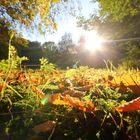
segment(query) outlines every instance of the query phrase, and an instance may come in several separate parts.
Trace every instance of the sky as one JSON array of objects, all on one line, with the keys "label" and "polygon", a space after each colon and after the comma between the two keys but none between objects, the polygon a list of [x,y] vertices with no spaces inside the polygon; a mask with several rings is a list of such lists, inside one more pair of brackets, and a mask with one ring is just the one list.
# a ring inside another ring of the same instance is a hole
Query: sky
[{"label": "sky", "polygon": [[[43,44],[45,42],[50,41],[54,41],[56,43],[60,41],[62,36],[63,36],[65,32],[73,34],[72,35],[73,41],[76,42],[80,39],[79,38],[83,31],[83,29],[77,27],[77,19],[71,16],[72,17],[67,18],[65,16],[61,17],[61,21],[59,18],[56,22],[57,22],[57,27],[58,27],[57,31],[56,31],[52,34],[46,33],[45,37],[44,35],[40,35],[37,31],[34,31],[34,33],[31,33],[23,31],[23,37],[32,41],[37,41],[42,43]],[[88,1],[90,0],[79,0],[81,4],[81,11],[80,9],[81,15],[82,15],[87,18],[89,17],[90,13],[91,13],[96,10],[98,6],[97,7],[97,3],[95,4]]]}]

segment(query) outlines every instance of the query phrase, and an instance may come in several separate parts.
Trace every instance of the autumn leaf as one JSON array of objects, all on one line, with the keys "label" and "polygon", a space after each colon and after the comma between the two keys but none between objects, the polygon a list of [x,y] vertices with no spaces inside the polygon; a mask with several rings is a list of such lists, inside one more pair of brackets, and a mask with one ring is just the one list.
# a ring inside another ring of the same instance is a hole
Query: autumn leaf
[{"label": "autumn leaf", "polygon": [[108,77],[108,86],[115,87],[115,88],[117,87],[121,90],[119,91],[126,92],[127,92],[128,89],[132,90],[133,93],[138,94],[140,93],[140,85],[139,80],[140,82],[140,77],[137,77],[137,78],[131,75],[126,75],[128,74],[124,75],[120,77],[121,76],[116,77],[116,76],[112,78],[111,75],[109,79]]},{"label": "autumn leaf", "polygon": [[27,83],[27,79],[26,78],[25,73],[18,73],[18,80],[16,80],[20,83]]},{"label": "autumn leaf", "polygon": [[3,75],[4,77],[4,74],[1,70],[0,72],[0,79]]},{"label": "autumn leaf", "polygon": [[92,85],[85,85],[87,86],[78,87],[74,88],[77,90],[82,91],[88,91],[94,86]]},{"label": "autumn leaf", "polygon": [[3,91],[6,87],[6,83],[0,83],[0,92]]},{"label": "autumn leaf", "polygon": [[51,130],[55,127],[56,123],[55,121],[49,121],[51,120],[47,121],[43,123],[37,125],[32,129],[35,133],[39,133],[44,132],[44,133]]},{"label": "autumn leaf", "polygon": [[42,99],[43,98],[45,97],[45,93],[41,90],[38,88],[34,86],[32,87],[32,91],[36,93],[36,97],[37,96]]},{"label": "autumn leaf", "polygon": [[140,110],[140,97],[137,98],[131,101],[117,107],[115,107],[115,110],[119,112],[131,112],[135,111]]},{"label": "autumn leaf", "polygon": [[52,0],[52,2],[57,3],[61,1],[62,0]]},{"label": "autumn leaf", "polygon": [[80,91],[71,89],[69,90],[67,90],[63,92],[63,95],[69,95],[73,97],[77,97],[80,98],[84,96],[85,94],[85,92]]},{"label": "autumn leaf", "polygon": [[94,108],[95,111],[95,107],[91,100],[87,101],[85,101],[85,106],[86,104],[85,111],[88,112],[92,112]]},{"label": "autumn leaf", "polygon": [[59,83],[61,84],[58,84],[58,88],[62,90],[66,87],[65,86],[63,83]]},{"label": "autumn leaf", "polygon": [[93,101],[82,101],[78,98],[74,97],[72,97],[69,95],[55,94],[51,96],[49,100],[49,102],[55,105],[66,105],[74,107],[79,109],[80,110],[87,111],[85,112],[90,112],[94,111],[95,107],[93,103],[91,102]]}]

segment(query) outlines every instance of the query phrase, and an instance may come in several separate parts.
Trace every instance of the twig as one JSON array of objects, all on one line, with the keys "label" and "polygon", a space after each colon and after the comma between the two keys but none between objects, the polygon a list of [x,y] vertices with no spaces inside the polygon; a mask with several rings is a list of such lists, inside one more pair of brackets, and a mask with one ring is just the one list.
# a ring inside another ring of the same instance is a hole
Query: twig
[{"label": "twig", "polygon": [[48,136],[48,140],[51,140],[51,138],[55,131],[56,126],[56,122],[53,128],[49,137]]}]

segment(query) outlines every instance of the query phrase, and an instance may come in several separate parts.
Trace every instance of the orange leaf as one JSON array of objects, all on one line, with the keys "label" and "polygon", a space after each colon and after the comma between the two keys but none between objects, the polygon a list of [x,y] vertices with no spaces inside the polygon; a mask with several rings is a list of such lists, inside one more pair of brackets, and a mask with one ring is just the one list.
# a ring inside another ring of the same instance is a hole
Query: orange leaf
[{"label": "orange leaf", "polygon": [[45,97],[45,93],[41,92],[43,91],[38,88],[34,86],[33,85],[32,89],[37,95],[40,99],[41,97],[41,99]]},{"label": "orange leaf", "polygon": [[21,83],[27,83],[27,79],[26,78],[25,73],[18,73],[18,82]]},{"label": "orange leaf", "polygon": [[63,100],[62,99],[62,94],[58,93],[56,94],[52,94],[49,99],[49,102],[55,105],[69,105],[69,103],[68,103]]},{"label": "orange leaf", "polygon": [[62,83],[61,83],[58,85],[59,89],[64,89],[65,87],[66,86]]},{"label": "orange leaf", "polygon": [[4,90],[6,88],[6,84],[4,83],[0,83],[0,92]]},{"label": "orange leaf", "polygon": [[115,111],[116,110],[119,112],[131,112],[135,111],[140,110],[140,97],[137,98],[131,101],[117,107],[115,107]]},{"label": "orange leaf", "polygon": [[91,100],[90,101],[86,101],[86,109],[85,107],[86,111],[87,112],[92,112],[93,110],[94,108],[95,110],[95,107]]},{"label": "orange leaf", "polygon": [[82,110],[88,112],[92,112],[95,108],[94,104],[90,101],[80,101],[79,98],[73,97],[72,97],[69,95],[62,96],[62,94],[54,94],[53,96],[52,94],[49,100],[50,103],[57,105],[67,105],[80,109],[78,110]]}]

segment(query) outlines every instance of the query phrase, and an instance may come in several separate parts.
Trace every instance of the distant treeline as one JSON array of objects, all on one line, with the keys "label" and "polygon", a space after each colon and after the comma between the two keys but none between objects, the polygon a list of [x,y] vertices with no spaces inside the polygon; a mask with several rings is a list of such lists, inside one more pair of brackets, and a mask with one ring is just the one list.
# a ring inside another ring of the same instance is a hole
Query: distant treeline
[{"label": "distant treeline", "polygon": [[[110,60],[115,66],[119,66],[120,65],[126,67],[126,68],[131,67],[140,67],[140,52],[139,43],[135,41],[135,44],[126,44],[118,43],[114,44],[110,43],[103,44],[103,48],[100,50],[93,51],[93,52],[86,49],[85,48],[83,44],[84,44],[84,39],[82,36],[79,40],[79,45],[73,43],[72,39],[71,34],[67,33],[62,37],[61,41],[56,44],[53,42],[46,42],[42,44],[38,42],[32,42],[28,41],[28,43],[24,46],[20,44],[13,43],[18,51],[18,55],[20,56],[24,56],[28,57],[29,61],[24,61],[22,65],[34,68],[38,67],[39,63],[39,59],[43,57],[48,59],[49,62],[57,65],[58,67],[63,68],[69,67],[71,68],[76,64],[77,66],[84,65],[91,66],[89,67],[101,68],[105,67],[105,61]],[[7,59],[8,55],[8,44],[3,44],[5,43],[0,42],[0,59]]]}]

